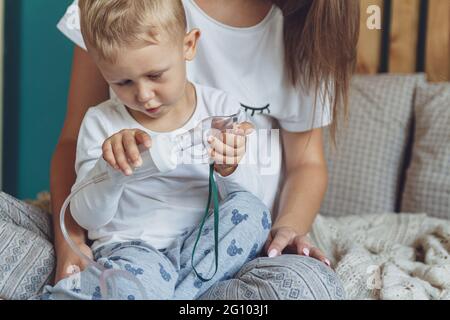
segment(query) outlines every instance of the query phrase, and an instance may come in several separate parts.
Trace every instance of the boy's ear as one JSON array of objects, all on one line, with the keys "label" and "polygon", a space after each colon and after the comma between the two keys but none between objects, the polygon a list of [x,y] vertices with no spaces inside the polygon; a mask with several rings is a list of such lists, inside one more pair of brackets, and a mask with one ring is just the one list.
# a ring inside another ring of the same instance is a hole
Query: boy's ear
[{"label": "boy's ear", "polygon": [[197,46],[201,33],[199,29],[194,29],[187,33],[184,39],[184,44],[185,58],[187,61],[191,61],[195,58],[197,49]]}]

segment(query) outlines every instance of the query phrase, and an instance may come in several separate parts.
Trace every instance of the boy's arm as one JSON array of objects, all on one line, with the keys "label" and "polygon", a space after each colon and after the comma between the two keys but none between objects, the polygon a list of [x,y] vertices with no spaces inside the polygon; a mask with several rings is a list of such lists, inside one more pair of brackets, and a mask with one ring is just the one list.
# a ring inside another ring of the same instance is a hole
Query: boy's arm
[{"label": "boy's arm", "polygon": [[263,195],[263,190],[261,186],[261,180],[255,156],[256,146],[256,132],[254,132],[247,137],[247,150],[245,155],[233,173],[225,177],[216,172],[215,173],[215,177],[219,191],[220,198],[224,199],[231,193],[239,191],[247,191],[262,199]]},{"label": "boy's arm", "polygon": [[[239,191],[247,191],[262,199],[263,197],[263,190],[260,182],[261,180],[257,164],[257,147],[258,143],[256,130],[252,130],[254,131],[246,136],[246,152],[236,168],[230,175],[223,176],[216,171],[214,172],[221,199],[225,199],[231,193]],[[220,96],[220,100],[214,104],[217,109],[213,111],[213,114],[222,115],[229,115],[231,110],[232,113],[237,113],[241,112],[241,105],[238,99],[228,93],[224,93]],[[238,123],[249,122],[246,118],[242,119],[240,118]]]},{"label": "boy's arm", "polygon": [[[67,268],[71,265],[77,265],[83,269],[87,265],[72,250],[63,237],[59,224],[61,207],[66,198],[70,194],[70,190],[76,179],[75,166],[77,139],[81,123],[85,114],[90,106],[96,105],[109,98],[109,87],[93,61],[84,49],[75,46],[73,56],[72,73],[65,121],[56,147],[52,157],[50,175],[51,202],[54,236],[54,243],[57,261],[54,283],[69,275]],[[67,209],[66,228],[71,238],[79,247],[82,251],[89,255],[88,248],[85,243],[86,239],[85,231],[73,219]]]},{"label": "boy's arm", "polygon": [[[102,181],[97,178],[107,171],[108,164],[100,157],[84,179],[75,184],[72,189],[72,192],[76,192],[71,201],[70,208],[72,215],[75,221],[86,230],[90,230],[97,229],[105,225],[111,221],[116,213],[120,198],[124,188],[124,184],[115,184],[113,180],[107,179]],[[82,187],[89,180],[89,184]]]},{"label": "boy's arm", "polygon": [[77,179],[75,184],[72,188],[72,192],[75,192],[70,204],[70,210],[74,219],[79,225],[88,230],[100,228],[110,222],[116,213],[120,197],[123,191],[124,186],[116,184],[110,179],[90,183],[85,185],[86,181],[92,181],[107,171],[109,165],[102,159],[102,145],[105,139],[108,138],[108,133],[105,127],[107,120],[103,119],[97,110],[89,110],[81,126],[77,147],[76,165]]}]

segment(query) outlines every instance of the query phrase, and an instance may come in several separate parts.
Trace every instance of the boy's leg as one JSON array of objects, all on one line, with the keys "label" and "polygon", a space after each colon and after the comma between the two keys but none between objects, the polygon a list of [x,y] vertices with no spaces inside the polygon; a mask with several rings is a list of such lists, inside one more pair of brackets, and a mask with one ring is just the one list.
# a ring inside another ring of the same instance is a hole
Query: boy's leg
[{"label": "boy's leg", "polygon": [[153,248],[139,241],[132,241],[132,242],[110,245],[96,250],[95,255],[96,260],[108,270],[117,270],[124,271],[136,277],[145,289],[146,297],[143,297],[140,291],[135,283],[119,274],[112,273],[111,277],[107,278],[108,297],[102,297],[100,290],[100,271],[95,267],[91,266],[79,274],[63,280],[53,287],[47,286],[44,291],[44,294],[40,295],[37,299],[49,299],[60,300],[75,299],[88,300],[111,299],[117,300],[152,299],[168,299],[172,298],[177,278],[177,274],[174,267],[164,254]]},{"label": "boy's leg", "polygon": [[52,241],[52,227],[51,218],[49,214],[39,209],[2,192],[0,192],[0,298],[15,300],[21,300],[26,299],[39,293],[45,285],[51,281],[55,266],[55,256]]},{"label": "boy's leg", "polygon": [[[269,210],[258,198],[247,192],[237,192],[232,194],[220,204],[219,219],[219,258],[217,274],[209,281],[204,283],[197,277],[191,266],[192,253],[198,233],[199,227],[194,230],[186,239],[181,249],[179,279],[175,291],[174,299],[195,299],[203,293],[217,281],[230,278],[247,262],[256,257],[264,245],[271,227],[271,219]],[[206,222],[196,249],[194,260],[194,264],[197,271],[203,278],[210,278],[215,270],[214,231],[214,218],[211,214]]]}]

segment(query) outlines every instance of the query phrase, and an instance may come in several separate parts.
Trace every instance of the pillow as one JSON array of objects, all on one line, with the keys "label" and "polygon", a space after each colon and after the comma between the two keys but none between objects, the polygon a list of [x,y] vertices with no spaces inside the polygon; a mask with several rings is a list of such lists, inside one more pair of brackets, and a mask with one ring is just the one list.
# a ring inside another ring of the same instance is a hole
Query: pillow
[{"label": "pillow", "polygon": [[402,212],[423,212],[436,217],[450,219],[450,84],[433,84],[423,85],[418,88],[415,107],[415,130],[411,164],[407,172],[406,183],[402,201]]},{"label": "pillow", "polygon": [[341,116],[336,148],[332,148],[327,128],[324,135],[325,155],[328,163],[329,177],[328,189],[321,210],[322,214],[330,216],[356,215],[388,212],[392,212],[396,209],[408,140],[412,121],[414,93],[417,85],[425,82],[424,74],[412,75],[362,75],[353,77],[350,92],[349,117],[346,125]]}]

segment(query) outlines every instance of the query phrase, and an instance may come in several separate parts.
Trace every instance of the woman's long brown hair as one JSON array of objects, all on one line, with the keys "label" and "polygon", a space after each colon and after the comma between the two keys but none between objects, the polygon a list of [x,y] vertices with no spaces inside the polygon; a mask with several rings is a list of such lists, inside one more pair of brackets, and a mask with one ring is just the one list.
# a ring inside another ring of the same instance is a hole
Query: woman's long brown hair
[{"label": "woman's long brown hair", "polygon": [[332,108],[333,123],[330,128],[331,137],[334,144],[338,125],[337,113],[342,111],[346,118],[348,107],[350,81],[356,65],[356,50],[359,33],[360,16],[359,11],[359,0],[271,0],[283,10],[284,18],[285,59],[291,81],[294,86],[300,85],[306,90],[315,90],[317,98],[321,89],[325,97],[329,97]]}]

